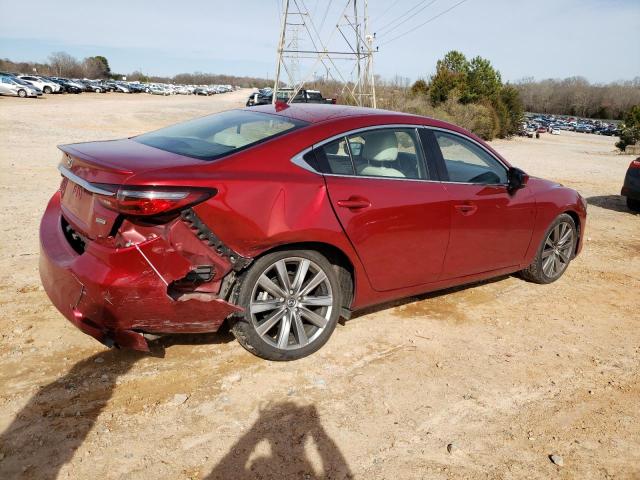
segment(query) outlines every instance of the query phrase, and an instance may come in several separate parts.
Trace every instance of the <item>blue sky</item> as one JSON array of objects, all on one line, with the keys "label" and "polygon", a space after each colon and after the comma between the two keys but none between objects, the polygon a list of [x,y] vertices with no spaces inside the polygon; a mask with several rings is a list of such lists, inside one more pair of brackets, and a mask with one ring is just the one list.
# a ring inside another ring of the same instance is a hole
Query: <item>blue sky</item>
[{"label": "blue sky", "polygon": [[[525,77],[554,78],[581,75],[596,83],[640,77],[640,0],[469,0],[436,20],[397,40],[389,41],[454,5],[459,0],[368,0],[373,31],[379,31],[377,44],[381,48],[375,58],[376,73],[390,79],[396,74],[414,79],[433,73],[436,60],[453,48],[471,56],[480,55],[492,61],[507,81]],[[150,74],[165,75],[196,71],[273,77],[279,26],[279,0],[169,0],[111,0],[104,2],[65,0],[50,1],[30,0],[23,8],[8,0],[0,0],[0,56],[18,60],[44,61],[54,51],[65,51],[78,57],[101,54],[108,57],[113,71],[128,72],[138,69]],[[319,26],[326,10],[328,15],[320,35],[327,39],[346,0],[303,0]],[[401,25],[389,23],[416,6]]]}]

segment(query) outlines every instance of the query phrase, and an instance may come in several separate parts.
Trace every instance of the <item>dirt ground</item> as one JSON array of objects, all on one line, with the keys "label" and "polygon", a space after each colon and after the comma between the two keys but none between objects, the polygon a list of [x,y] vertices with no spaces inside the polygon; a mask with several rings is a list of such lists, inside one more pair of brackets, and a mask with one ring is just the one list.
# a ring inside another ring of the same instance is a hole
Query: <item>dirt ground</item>
[{"label": "dirt ground", "polygon": [[[579,190],[590,203],[584,251],[560,281],[548,286],[533,285],[513,276],[387,305],[364,313],[338,327],[328,344],[313,356],[291,363],[266,362],[246,353],[227,331],[214,335],[163,338],[154,347],[154,356],[108,349],[73,328],[51,305],[40,285],[38,273],[38,223],[47,201],[59,184],[57,144],[128,136],[203,114],[244,104],[247,91],[211,97],[153,97],[145,95],[88,94],[27,100],[0,97],[0,248],[0,479],[39,479],[289,479],[401,479],[640,478],[640,216],[629,213],[618,193],[630,158],[615,154],[612,138],[574,133],[494,142],[495,147],[516,165],[533,174],[554,179]],[[551,454],[562,456],[562,467],[550,462]]]}]

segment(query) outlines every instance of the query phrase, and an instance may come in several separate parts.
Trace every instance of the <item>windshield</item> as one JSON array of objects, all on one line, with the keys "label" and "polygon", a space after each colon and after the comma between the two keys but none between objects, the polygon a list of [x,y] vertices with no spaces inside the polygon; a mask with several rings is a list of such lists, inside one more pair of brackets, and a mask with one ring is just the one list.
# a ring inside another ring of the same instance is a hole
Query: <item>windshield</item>
[{"label": "windshield", "polygon": [[307,125],[306,122],[280,116],[240,110],[232,110],[175,125],[133,138],[137,142],[169,152],[205,160],[217,159],[300,127]]}]

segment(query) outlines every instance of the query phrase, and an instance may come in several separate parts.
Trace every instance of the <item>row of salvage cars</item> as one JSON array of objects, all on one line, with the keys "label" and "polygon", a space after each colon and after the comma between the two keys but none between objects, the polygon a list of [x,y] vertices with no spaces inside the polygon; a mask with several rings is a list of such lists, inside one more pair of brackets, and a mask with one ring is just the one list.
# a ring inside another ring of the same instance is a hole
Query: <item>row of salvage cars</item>
[{"label": "row of salvage cars", "polygon": [[104,93],[110,92],[121,93],[144,93],[167,96],[172,95],[214,95],[234,91],[236,87],[229,85],[182,85],[102,80],[78,79],[37,75],[21,75],[5,72],[0,72],[0,95],[36,98],[45,94],[68,93],[78,94],[83,92]]}]

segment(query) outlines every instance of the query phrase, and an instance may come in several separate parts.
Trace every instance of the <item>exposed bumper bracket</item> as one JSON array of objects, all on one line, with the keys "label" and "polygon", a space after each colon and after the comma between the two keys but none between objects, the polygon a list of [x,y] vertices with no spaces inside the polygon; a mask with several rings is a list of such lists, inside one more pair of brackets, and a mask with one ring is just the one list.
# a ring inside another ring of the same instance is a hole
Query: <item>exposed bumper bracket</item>
[{"label": "exposed bumper bracket", "polygon": [[233,270],[237,271],[241,271],[252,262],[252,258],[247,258],[242,256],[224,244],[205,224],[192,209],[186,209],[181,214],[182,220],[195,232],[199,239],[214,249],[217,254],[228,259],[233,266]]}]

